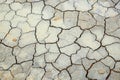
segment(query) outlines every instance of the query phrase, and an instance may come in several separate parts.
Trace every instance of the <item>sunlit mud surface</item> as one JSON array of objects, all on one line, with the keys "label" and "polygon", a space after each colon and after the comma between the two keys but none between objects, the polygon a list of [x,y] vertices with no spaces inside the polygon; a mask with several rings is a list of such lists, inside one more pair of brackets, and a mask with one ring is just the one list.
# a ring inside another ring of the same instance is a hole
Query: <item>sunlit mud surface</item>
[{"label": "sunlit mud surface", "polygon": [[0,0],[0,80],[120,80],[120,0]]}]

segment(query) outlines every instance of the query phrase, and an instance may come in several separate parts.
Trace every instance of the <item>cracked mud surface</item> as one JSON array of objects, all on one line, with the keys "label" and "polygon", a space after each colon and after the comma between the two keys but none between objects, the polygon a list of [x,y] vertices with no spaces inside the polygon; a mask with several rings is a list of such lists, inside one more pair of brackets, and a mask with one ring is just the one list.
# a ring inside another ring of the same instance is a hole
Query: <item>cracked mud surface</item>
[{"label": "cracked mud surface", "polygon": [[0,80],[120,80],[120,0],[0,0]]}]

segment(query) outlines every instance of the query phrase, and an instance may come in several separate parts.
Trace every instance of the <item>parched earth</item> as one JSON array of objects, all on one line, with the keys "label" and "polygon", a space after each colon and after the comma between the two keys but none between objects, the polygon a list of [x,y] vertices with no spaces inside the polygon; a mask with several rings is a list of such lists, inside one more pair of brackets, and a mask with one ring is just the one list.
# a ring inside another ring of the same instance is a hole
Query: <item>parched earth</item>
[{"label": "parched earth", "polygon": [[0,80],[120,80],[120,0],[0,0]]}]

